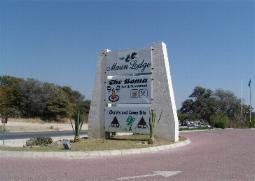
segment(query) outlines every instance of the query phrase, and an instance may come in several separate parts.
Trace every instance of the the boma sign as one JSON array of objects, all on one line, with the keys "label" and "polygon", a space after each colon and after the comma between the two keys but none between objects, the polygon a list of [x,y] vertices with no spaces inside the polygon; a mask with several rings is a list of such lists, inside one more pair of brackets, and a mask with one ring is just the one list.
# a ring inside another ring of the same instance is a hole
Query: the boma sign
[{"label": "the boma sign", "polygon": [[111,77],[107,79],[106,84],[106,103],[119,104],[149,104],[151,101],[151,76],[149,75],[142,75],[138,76],[130,76],[118,77],[120,76],[115,77]]},{"label": "the boma sign", "polygon": [[132,49],[124,51],[114,52],[109,52],[106,56],[106,74],[109,75],[115,75],[136,74],[141,74],[150,73],[151,71],[151,51],[148,47],[148,49]]}]

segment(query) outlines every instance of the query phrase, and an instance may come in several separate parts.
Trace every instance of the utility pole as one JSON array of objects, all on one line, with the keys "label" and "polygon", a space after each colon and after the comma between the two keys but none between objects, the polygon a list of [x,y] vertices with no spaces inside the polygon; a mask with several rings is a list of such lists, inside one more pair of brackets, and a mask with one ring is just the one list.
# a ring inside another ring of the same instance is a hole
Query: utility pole
[{"label": "utility pole", "polygon": [[241,103],[240,107],[241,105],[240,114],[240,118],[242,122],[243,120],[243,108],[242,104],[243,94],[243,83],[241,79]]},{"label": "utility pole", "polygon": [[2,126],[2,135],[3,133],[2,137],[3,145],[5,145],[5,123],[3,123]]},{"label": "utility pole", "polygon": [[5,125],[7,122],[8,118],[4,117],[1,119],[2,125],[2,136],[3,146],[5,143],[5,133],[6,129],[5,131]]},{"label": "utility pole", "polygon": [[250,78],[248,85],[250,89],[250,124],[251,122],[251,114],[252,110],[251,103],[251,80]]}]

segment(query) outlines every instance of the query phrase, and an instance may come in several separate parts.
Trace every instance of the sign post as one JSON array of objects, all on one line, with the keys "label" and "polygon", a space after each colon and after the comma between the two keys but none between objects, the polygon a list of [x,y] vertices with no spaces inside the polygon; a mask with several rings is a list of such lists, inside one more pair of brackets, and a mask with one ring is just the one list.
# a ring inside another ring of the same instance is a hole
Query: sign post
[{"label": "sign post", "polygon": [[88,122],[88,136],[100,138],[104,137],[105,132],[129,132],[143,134],[149,134],[149,122],[150,110],[154,110],[157,116],[162,116],[155,130],[155,136],[157,137],[170,139],[174,141],[178,141],[179,134],[178,129],[178,122],[169,65],[167,54],[166,45],[162,42],[153,44],[148,48],[123,50],[123,51],[112,52],[109,50],[104,50],[100,52],[100,60],[97,69],[96,79],[92,97],[91,105]]},{"label": "sign post", "polygon": [[2,134],[3,146],[5,143],[5,130],[6,132],[5,128],[5,124],[7,124],[7,122],[8,118],[3,118],[1,119],[2,125]]}]

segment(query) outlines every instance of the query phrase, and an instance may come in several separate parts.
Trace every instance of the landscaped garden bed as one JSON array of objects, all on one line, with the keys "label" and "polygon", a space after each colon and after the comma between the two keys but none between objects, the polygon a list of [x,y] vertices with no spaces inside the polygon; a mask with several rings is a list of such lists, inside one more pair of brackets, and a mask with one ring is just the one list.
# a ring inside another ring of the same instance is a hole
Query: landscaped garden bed
[{"label": "landscaped garden bed", "polygon": [[[153,144],[148,144],[149,136],[147,135],[129,135],[125,136],[114,136],[113,138],[109,139],[93,139],[81,138],[79,142],[72,142],[72,139],[71,142],[71,150],[65,150],[61,140],[54,142],[50,144],[35,145],[31,145],[22,147],[16,147],[0,146],[0,150],[5,151],[91,151],[112,150],[129,149],[140,148],[144,148],[148,147],[164,145],[172,144],[174,143],[169,140],[165,139],[156,139],[156,142]],[[186,139],[187,138],[181,137],[180,136],[179,141],[185,141]]]}]

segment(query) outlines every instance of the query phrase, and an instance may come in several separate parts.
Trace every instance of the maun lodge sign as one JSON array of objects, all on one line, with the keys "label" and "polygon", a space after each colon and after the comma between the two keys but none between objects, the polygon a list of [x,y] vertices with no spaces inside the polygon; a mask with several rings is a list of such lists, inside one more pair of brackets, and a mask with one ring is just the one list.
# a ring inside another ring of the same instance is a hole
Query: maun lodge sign
[{"label": "maun lodge sign", "polygon": [[166,45],[162,42],[153,44],[151,47],[140,49],[130,49],[121,51],[113,52],[109,50],[102,50],[99,55],[99,62],[97,68],[96,77],[89,116],[89,126],[88,124],[89,137],[104,137],[105,132],[129,132],[143,134],[149,134],[149,122],[150,110],[154,110],[161,118],[156,127],[156,136],[158,137],[171,139],[174,141],[178,141],[178,121],[171,78],[170,73],[170,69],[167,54]]},{"label": "maun lodge sign", "polygon": [[106,74],[109,75],[126,75],[144,73],[150,73],[151,71],[151,53],[149,49],[131,49],[129,50],[122,51],[116,52],[110,52],[107,54],[105,59],[106,63]]}]

